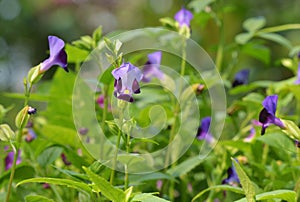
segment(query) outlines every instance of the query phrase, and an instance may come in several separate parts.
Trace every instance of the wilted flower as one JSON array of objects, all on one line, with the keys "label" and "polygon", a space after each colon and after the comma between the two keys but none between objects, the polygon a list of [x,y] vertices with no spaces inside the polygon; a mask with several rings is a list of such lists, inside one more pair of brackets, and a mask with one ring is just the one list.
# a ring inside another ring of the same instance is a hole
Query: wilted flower
[{"label": "wilted flower", "polygon": [[61,155],[62,160],[66,166],[68,166],[72,164],[70,161],[68,161],[66,156],[63,152]]},{"label": "wilted flower", "polygon": [[[7,156],[5,158],[5,170],[9,170],[12,167],[14,159],[14,152],[12,151],[10,152],[8,152]],[[17,165],[21,163],[21,150],[19,150],[18,153],[18,155],[16,163]],[[4,149],[7,150],[7,147]]]},{"label": "wilted flower", "polygon": [[247,69],[243,69],[236,73],[234,80],[232,84],[232,87],[236,87],[236,86],[248,84],[249,70]]},{"label": "wilted flower", "polygon": [[136,67],[130,63],[124,63],[118,68],[113,70],[112,73],[115,79],[114,88],[114,95],[119,99],[124,100],[129,102],[133,102],[134,100],[132,96],[134,94],[136,94],[140,93],[140,89],[138,81],[139,82],[140,82],[143,76],[142,72]]},{"label": "wilted flower", "polygon": [[270,95],[272,96],[267,96],[263,102],[262,103],[263,107],[264,107],[262,111],[260,112],[259,117],[259,122],[262,123],[262,127],[261,134],[262,136],[264,134],[266,129],[269,125],[274,124],[280,127],[281,128],[285,128],[284,124],[283,123],[280,119],[275,116],[277,105],[278,96],[276,95]]},{"label": "wilted flower", "polygon": [[213,136],[209,133],[209,129],[211,121],[211,118],[210,117],[206,117],[201,120],[201,125],[198,129],[197,135],[197,139],[201,140],[205,140],[209,143],[212,143],[214,140]]},{"label": "wilted flower", "polygon": [[193,14],[188,10],[184,8],[183,8],[175,14],[174,19],[178,22],[180,27],[184,26],[185,24],[188,27],[190,27],[190,22],[193,18]]},{"label": "wilted flower", "polygon": [[232,163],[232,165],[229,169],[228,167],[227,174],[228,175],[227,178],[222,181],[222,184],[228,184],[232,186],[238,186],[240,183],[240,181],[235,169],[234,165]]},{"label": "wilted flower", "polygon": [[66,72],[68,72],[67,65],[67,55],[64,49],[65,44],[63,40],[55,36],[48,36],[49,45],[50,53],[50,57],[42,62],[41,65],[39,72],[42,73],[46,71],[52,67],[52,66],[57,65],[61,66]]},{"label": "wilted flower", "polygon": [[153,77],[157,77],[158,79],[162,79],[164,74],[163,73],[160,69],[160,65],[161,61],[162,53],[161,51],[157,51],[150,54],[148,54],[148,60],[144,66],[143,71],[142,69],[143,75],[142,81],[145,82],[150,82]]}]

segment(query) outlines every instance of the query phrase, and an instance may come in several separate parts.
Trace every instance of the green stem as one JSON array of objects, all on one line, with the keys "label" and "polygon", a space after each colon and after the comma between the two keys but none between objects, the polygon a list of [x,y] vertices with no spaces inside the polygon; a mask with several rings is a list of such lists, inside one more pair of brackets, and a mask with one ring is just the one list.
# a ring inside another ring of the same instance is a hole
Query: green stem
[{"label": "green stem", "polygon": [[116,146],[116,150],[114,155],[112,169],[110,179],[110,184],[114,185],[113,184],[115,173],[116,166],[117,160],[118,152],[120,144],[121,136],[121,128],[118,133],[117,141]]},{"label": "green stem", "polygon": [[124,189],[125,191],[128,187],[129,183],[129,179],[128,168],[127,164],[123,165],[125,166],[125,170],[124,185]]},{"label": "green stem", "polygon": [[222,22],[221,21],[219,26],[220,28],[220,39],[217,51],[216,58],[216,66],[218,71],[221,71],[223,60],[224,44],[224,27]]},{"label": "green stem", "polygon": [[260,30],[258,33],[267,33],[278,32],[282,31],[293,30],[300,29],[300,24],[284,24],[286,25],[282,25],[271,27],[265,28]]}]

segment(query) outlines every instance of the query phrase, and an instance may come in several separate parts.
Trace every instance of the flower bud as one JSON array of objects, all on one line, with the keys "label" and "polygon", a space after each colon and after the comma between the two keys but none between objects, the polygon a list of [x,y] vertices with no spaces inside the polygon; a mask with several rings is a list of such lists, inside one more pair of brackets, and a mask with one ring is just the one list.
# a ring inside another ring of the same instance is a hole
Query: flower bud
[{"label": "flower bud", "polygon": [[43,74],[44,73],[40,73],[40,69],[41,65],[38,65],[34,67],[29,70],[28,75],[27,77],[30,84],[32,84],[36,83],[42,78]]},{"label": "flower bud", "polygon": [[8,124],[1,124],[0,127],[0,140],[3,141],[10,141],[8,140],[14,139],[15,135],[15,134],[12,130]]},{"label": "flower bud", "polygon": [[27,125],[30,115],[34,114],[36,111],[36,109],[31,107],[27,105],[27,106],[24,107],[17,115],[15,120],[15,124],[17,128],[23,128]]}]

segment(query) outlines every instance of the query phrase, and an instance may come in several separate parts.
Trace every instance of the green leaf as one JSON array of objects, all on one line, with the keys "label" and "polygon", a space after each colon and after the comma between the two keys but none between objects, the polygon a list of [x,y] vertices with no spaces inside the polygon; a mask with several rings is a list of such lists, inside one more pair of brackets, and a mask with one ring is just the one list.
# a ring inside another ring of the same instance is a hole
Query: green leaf
[{"label": "green leaf", "polygon": [[141,194],[137,194],[133,197],[132,201],[135,202],[133,201],[144,202],[167,202],[169,201],[164,199],[153,195],[153,194],[157,194],[155,193],[139,193]]},{"label": "green leaf", "polygon": [[125,193],[125,202],[128,202],[132,193],[133,189],[133,186],[129,187],[128,189],[126,189],[124,193]]},{"label": "green leaf", "polygon": [[255,81],[257,82],[253,82],[247,85],[243,85],[239,86],[236,87],[231,89],[229,92],[229,94],[233,95],[241,93],[245,93],[256,89],[261,87],[262,88],[266,88],[271,87],[269,86],[273,84],[276,82],[270,81]]},{"label": "green leaf", "polygon": [[282,36],[278,34],[274,33],[258,33],[255,35],[265,39],[270,40],[279,44],[286,47],[286,48],[291,49],[292,49],[293,46],[292,45],[290,41]]},{"label": "green leaf", "polygon": [[63,150],[63,148],[56,146],[52,146],[54,147],[49,147],[42,152],[38,157],[37,160],[39,164],[43,167],[52,163],[60,156]]},{"label": "green leaf", "polygon": [[236,160],[232,158],[232,161],[233,163],[239,178],[241,184],[245,194],[248,201],[249,202],[255,202],[255,188],[252,181],[249,178],[242,168]]},{"label": "green leaf", "polygon": [[169,174],[173,176],[174,177],[178,177],[183,175],[187,173],[197,166],[202,162],[203,162],[203,158],[202,160],[199,156],[194,156],[184,161],[178,165],[174,167],[169,169],[167,172]]},{"label": "green leaf", "polygon": [[25,201],[28,202],[54,202],[54,200],[47,198],[43,196],[37,195],[29,195],[25,197]]},{"label": "green leaf", "polygon": [[[281,199],[290,202],[296,202],[296,193],[294,191],[288,190],[274,190],[276,191],[272,191],[263,193],[256,195],[256,200],[258,201],[262,200],[275,199]],[[242,198],[242,199],[235,201],[236,202],[247,202],[246,198]]]},{"label": "green leaf", "polygon": [[68,57],[68,63],[80,63],[86,60],[89,54],[89,52],[85,50],[84,50],[72,45],[66,44],[65,50],[66,50]]},{"label": "green leaf", "polygon": [[282,131],[287,134],[290,137],[294,139],[296,139],[300,141],[300,130],[299,128],[293,121],[281,119],[281,120],[284,124],[286,128]]},{"label": "green leaf", "polygon": [[262,136],[257,138],[257,140],[262,142],[273,147],[277,148],[281,150],[286,150],[290,152],[296,152],[296,148],[294,142],[289,138],[285,135],[280,133],[266,133],[266,134]]},{"label": "green leaf", "polygon": [[94,47],[98,46],[99,41],[101,40],[102,34],[102,26],[100,26],[94,31],[92,37],[93,35],[93,40],[95,44],[94,43]]},{"label": "green leaf", "polygon": [[236,43],[243,45],[245,44],[254,36],[253,33],[241,33],[237,35],[236,35],[235,39]]},{"label": "green leaf", "polygon": [[270,62],[271,55],[270,53],[270,49],[266,46],[260,44],[254,43],[246,43],[242,48],[242,53],[249,55],[261,61],[266,64],[269,64]]},{"label": "green leaf", "polygon": [[212,3],[216,1],[214,0],[195,0],[191,2],[188,5],[188,7],[194,9],[195,13],[199,13],[203,11],[204,11],[204,9]]},{"label": "green leaf", "polygon": [[266,25],[266,19],[263,17],[252,17],[254,18],[250,18],[244,21],[243,26],[243,28],[247,30],[249,32],[254,32],[262,28]]},{"label": "green leaf", "polygon": [[23,184],[36,182],[37,183],[46,183],[58,185],[62,185],[67,186],[71,188],[77,189],[77,190],[85,192],[89,194],[92,194],[92,190],[87,184],[80,182],[75,181],[73,180],[57,178],[33,178],[31,179],[27,179],[20,182],[15,186],[18,186],[23,185]]},{"label": "green leaf", "polygon": [[192,200],[192,202],[193,202],[197,199],[199,198],[205,193],[211,190],[218,190],[229,191],[240,194],[244,194],[244,192],[242,188],[238,187],[231,186],[227,185],[215,185],[217,186],[212,186],[198,193]]},{"label": "green leaf", "polygon": [[112,201],[119,202],[124,202],[125,200],[125,193],[120,189],[116,188],[109,183],[108,181],[101,177],[97,175],[88,169],[84,167],[83,169],[84,169],[90,179],[100,191],[105,197]]}]

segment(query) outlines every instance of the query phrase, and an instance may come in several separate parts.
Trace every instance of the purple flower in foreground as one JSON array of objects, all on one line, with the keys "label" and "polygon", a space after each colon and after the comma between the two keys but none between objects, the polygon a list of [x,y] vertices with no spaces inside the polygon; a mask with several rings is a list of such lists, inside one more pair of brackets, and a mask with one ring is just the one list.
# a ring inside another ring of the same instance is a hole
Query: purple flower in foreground
[{"label": "purple flower in foreground", "polygon": [[298,66],[297,77],[297,81],[296,79],[295,84],[300,84],[300,53],[299,51],[298,57],[299,63],[298,61]]},{"label": "purple flower in foreground", "polygon": [[184,26],[185,24],[188,27],[190,27],[190,22],[193,18],[193,13],[188,10],[184,8],[183,8],[175,14],[174,19],[178,22],[180,27]]},{"label": "purple flower in foreground", "polygon": [[205,140],[209,143],[212,143],[214,140],[213,136],[209,133],[209,129],[211,121],[211,118],[210,117],[206,117],[201,120],[201,125],[198,129],[197,135],[197,139],[201,140]]},{"label": "purple flower in foreground", "polygon": [[235,169],[234,165],[232,163],[232,165],[229,169],[228,167],[227,174],[227,178],[222,181],[222,184],[228,184],[232,186],[238,186],[240,183],[240,181]]},{"label": "purple flower in foreground", "polygon": [[283,123],[280,119],[275,116],[277,105],[278,96],[276,95],[270,95],[272,96],[267,96],[262,103],[263,107],[264,107],[262,111],[260,112],[259,117],[259,122],[263,124],[262,125],[261,135],[264,135],[266,129],[269,125],[273,124],[278,126],[281,128],[285,128],[284,124]]},{"label": "purple flower in foreground", "polygon": [[52,66],[57,65],[61,66],[66,72],[68,72],[67,65],[67,55],[64,49],[65,44],[63,40],[55,36],[48,36],[49,45],[50,53],[50,57],[42,62],[41,65],[40,70],[38,70],[42,73],[46,71],[52,67]]},{"label": "purple flower in foreground", "polygon": [[148,60],[144,66],[143,70],[143,76],[142,81],[145,82],[150,82],[153,77],[157,77],[158,79],[162,79],[164,74],[163,73],[160,69],[160,65],[161,61],[162,53],[161,51],[157,51],[150,54],[148,54]]},{"label": "purple flower in foreground", "polygon": [[136,67],[130,63],[124,63],[118,68],[113,70],[112,73],[115,79],[114,88],[114,95],[119,99],[124,100],[128,102],[133,102],[134,100],[132,96],[133,94],[137,94],[140,93],[140,89],[138,81],[139,82],[140,82],[143,76],[142,72]]},{"label": "purple flower in foreground", "polygon": [[[8,152],[7,156],[5,158],[5,170],[8,170],[12,167],[14,158],[14,152],[10,151],[12,152]],[[16,163],[17,165],[21,163],[21,155],[20,157],[21,153],[21,150],[19,150],[18,153],[18,157]],[[6,150],[8,149],[6,148],[5,148]]]},{"label": "purple flower in foreground", "polygon": [[236,73],[234,80],[232,84],[232,87],[236,87],[236,86],[248,84],[249,70],[247,69],[243,69]]}]

